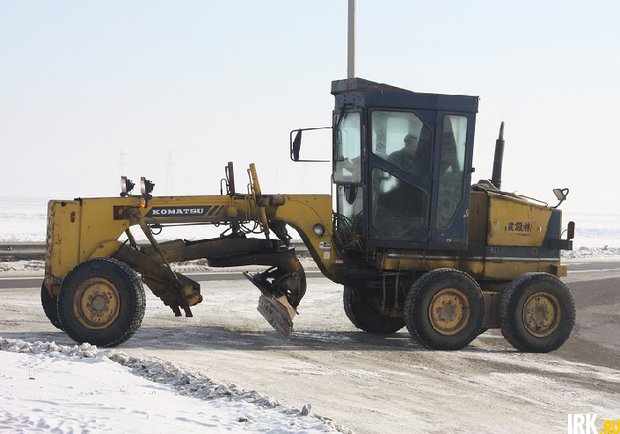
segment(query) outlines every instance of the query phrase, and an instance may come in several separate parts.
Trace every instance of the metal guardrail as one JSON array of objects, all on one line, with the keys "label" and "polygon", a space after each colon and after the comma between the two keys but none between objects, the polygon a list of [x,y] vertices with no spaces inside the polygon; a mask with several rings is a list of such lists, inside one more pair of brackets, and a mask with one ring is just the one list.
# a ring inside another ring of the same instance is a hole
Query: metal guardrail
[{"label": "metal guardrail", "polygon": [[45,253],[45,243],[27,242],[14,242],[10,243],[6,242],[0,242],[0,259],[44,259]]},{"label": "metal guardrail", "polygon": [[[11,260],[26,259],[43,260],[45,256],[45,243],[29,242],[0,242],[0,260]],[[304,252],[308,250],[301,240],[293,240],[292,245],[300,252]]]}]

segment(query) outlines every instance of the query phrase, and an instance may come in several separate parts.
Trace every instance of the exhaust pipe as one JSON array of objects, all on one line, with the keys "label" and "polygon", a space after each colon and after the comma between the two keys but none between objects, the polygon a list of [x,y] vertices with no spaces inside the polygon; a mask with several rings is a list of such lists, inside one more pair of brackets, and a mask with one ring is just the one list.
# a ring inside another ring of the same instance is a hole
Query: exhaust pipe
[{"label": "exhaust pipe", "polygon": [[504,123],[502,120],[500,127],[498,140],[497,138],[496,142],[494,158],[492,177],[491,182],[498,190],[501,189],[501,180],[503,160],[504,147],[505,143],[503,136],[504,128]]}]

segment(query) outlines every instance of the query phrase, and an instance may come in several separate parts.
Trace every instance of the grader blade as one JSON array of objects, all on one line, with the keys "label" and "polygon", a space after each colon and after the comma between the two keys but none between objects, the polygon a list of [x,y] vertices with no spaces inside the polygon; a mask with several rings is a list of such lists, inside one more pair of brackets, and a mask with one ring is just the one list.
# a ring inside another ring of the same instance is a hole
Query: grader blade
[{"label": "grader blade", "polygon": [[264,295],[260,295],[257,309],[274,329],[284,337],[288,338],[293,330],[293,319],[296,313],[294,309],[290,305],[286,297],[282,296],[275,298],[268,297]]},{"label": "grader blade", "polygon": [[274,329],[280,333],[284,337],[289,337],[293,329],[293,322],[296,312],[289,302],[286,296],[264,277],[264,273],[258,273],[253,275],[247,272],[243,272],[244,276],[258,288],[261,292],[257,309]]}]

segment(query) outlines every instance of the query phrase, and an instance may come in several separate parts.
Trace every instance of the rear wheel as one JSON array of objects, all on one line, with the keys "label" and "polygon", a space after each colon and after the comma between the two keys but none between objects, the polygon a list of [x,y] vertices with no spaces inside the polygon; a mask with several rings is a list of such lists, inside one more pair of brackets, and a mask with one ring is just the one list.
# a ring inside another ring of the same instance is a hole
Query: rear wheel
[{"label": "rear wheel", "polygon": [[52,325],[61,330],[63,330],[58,316],[57,305],[57,297],[52,296],[47,288],[43,282],[41,289],[41,302],[44,312]]},{"label": "rear wheel", "polygon": [[377,293],[369,291],[365,291],[350,287],[345,285],[344,290],[343,299],[345,312],[350,321],[358,328],[367,332],[385,334],[393,333],[404,327],[405,322],[401,312],[388,312],[382,308],[382,299],[381,292]]},{"label": "rear wheel", "polygon": [[64,279],[59,293],[57,310],[61,325],[70,337],[79,343],[87,342],[99,346],[110,347],[118,345],[131,337],[141,325],[145,309],[145,296],[142,283],[135,272],[125,264],[117,260],[109,258],[99,258],[86,261],[75,267]]},{"label": "rear wheel", "polygon": [[574,302],[567,286],[559,278],[547,273],[526,273],[513,281],[503,293],[500,302],[500,322],[503,335],[517,350],[528,352],[548,352],[558,349],[568,338],[573,329],[575,318],[575,311]]},{"label": "rear wheel", "polygon": [[478,336],[483,324],[485,313],[485,306],[482,292],[477,282],[466,273],[455,269],[439,269],[426,272],[412,287],[406,298],[405,305],[405,321],[412,338],[429,348],[439,350],[455,350],[463,348]]}]

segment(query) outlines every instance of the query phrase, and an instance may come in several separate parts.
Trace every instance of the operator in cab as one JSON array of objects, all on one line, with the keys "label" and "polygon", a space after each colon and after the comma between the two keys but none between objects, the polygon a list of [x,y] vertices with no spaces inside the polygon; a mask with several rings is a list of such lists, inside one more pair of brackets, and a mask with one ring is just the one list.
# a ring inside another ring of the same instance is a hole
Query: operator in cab
[{"label": "operator in cab", "polygon": [[396,166],[410,175],[420,179],[428,179],[430,175],[430,161],[431,139],[432,135],[430,129],[425,126],[421,130],[419,136],[414,134],[407,134],[403,140],[404,144],[403,148],[392,153],[388,157],[388,161]]}]

